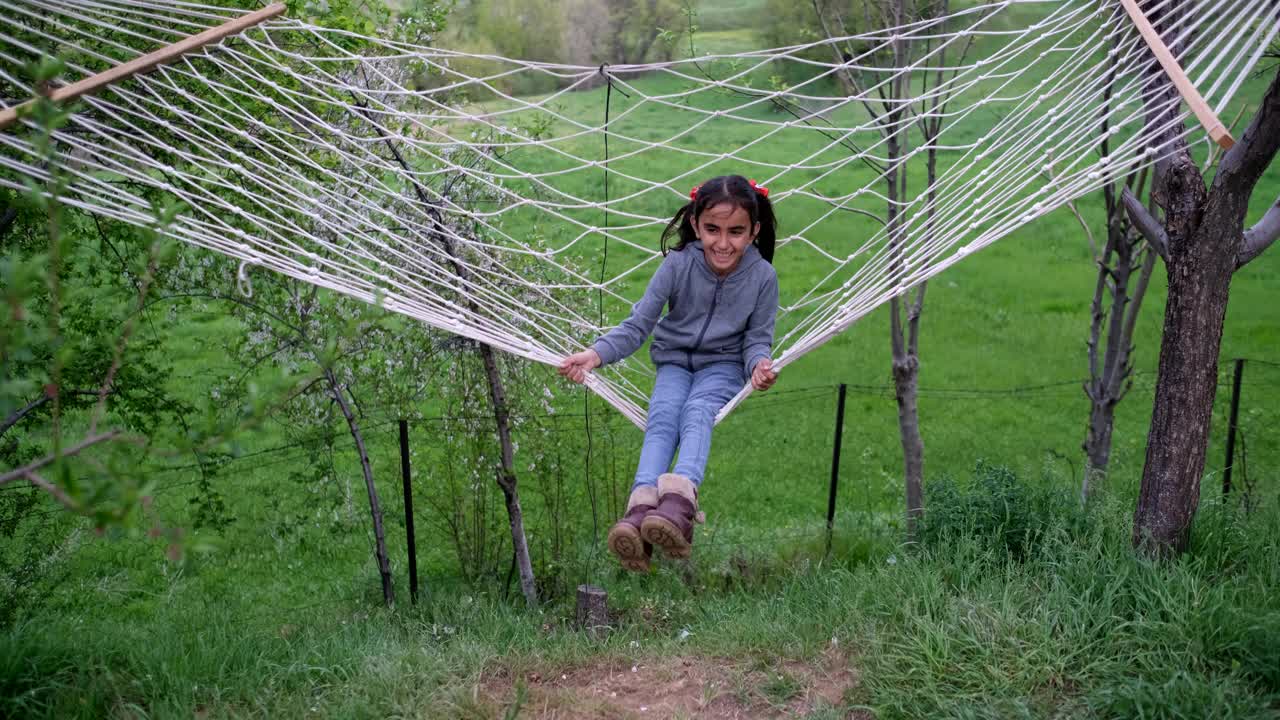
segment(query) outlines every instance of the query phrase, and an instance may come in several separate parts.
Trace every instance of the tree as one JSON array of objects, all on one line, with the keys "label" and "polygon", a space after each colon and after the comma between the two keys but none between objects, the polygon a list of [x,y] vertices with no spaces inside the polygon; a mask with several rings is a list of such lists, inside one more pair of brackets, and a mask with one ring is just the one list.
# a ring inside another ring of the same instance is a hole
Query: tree
[{"label": "tree", "polygon": [[651,60],[655,45],[663,30],[675,27],[681,18],[681,6],[673,0],[604,0],[609,14],[609,33],[605,61],[615,64],[637,64]]},{"label": "tree", "polygon": [[[335,407],[353,442],[364,480],[374,540],[374,556],[386,605],[394,604],[394,592],[380,500],[366,442],[364,404],[405,406],[422,397],[431,375],[429,369],[439,337],[424,326],[346,297],[322,291],[319,287],[281,276],[264,274],[252,284],[252,295],[241,294],[227,284],[236,275],[231,262],[189,249],[187,267],[203,264],[208,270],[172,273],[168,299],[221,303],[246,326],[246,332],[235,339],[227,356],[242,359],[243,369],[231,382],[215,386],[211,391],[225,401],[243,398],[262,375],[262,367],[273,367],[279,375],[292,376],[301,372],[312,379],[293,389],[274,415],[285,420],[294,436],[310,436],[332,424],[330,409]],[[313,468],[322,482],[339,482],[330,465]]]},{"label": "tree", "polygon": [[[16,178],[29,186],[26,194],[0,193],[0,297],[4,298],[6,321],[0,324],[0,540],[0,623],[7,623],[43,598],[42,588],[60,551],[75,545],[79,524],[64,522],[69,515],[87,518],[94,530],[148,531],[153,537],[168,539],[170,556],[176,558],[182,549],[180,529],[162,527],[149,511],[153,483],[141,469],[151,460],[167,460],[190,453],[200,460],[235,429],[192,426],[185,421],[193,407],[168,389],[172,368],[162,352],[162,321],[142,312],[174,248],[163,236],[182,208],[178,204],[155,205],[152,224],[139,228],[92,218],[60,202],[70,189],[65,150],[54,133],[64,127],[71,111],[40,99],[32,115],[36,127],[18,129],[14,135],[33,149],[32,173]],[[29,69],[36,84],[52,82],[63,64],[47,57]],[[40,507],[46,498],[58,503],[54,508]]]},{"label": "tree", "polygon": [[[1142,302],[1155,266],[1156,255],[1129,220],[1120,196],[1126,191],[1142,196],[1148,174],[1144,173],[1104,183],[1101,192],[1105,210],[1105,242],[1099,245],[1089,225],[1074,203],[1067,204],[1085,232],[1097,274],[1091,306],[1089,334],[1087,340],[1089,377],[1083,388],[1090,405],[1084,449],[1085,464],[1081,482],[1081,502],[1086,501],[1107,476],[1116,408],[1132,385],[1133,337]],[[1101,157],[1110,157],[1110,117],[1114,107],[1112,98],[1118,77],[1118,56],[1112,55],[1099,113],[1101,117],[1098,152]]]},{"label": "tree", "polygon": [[568,0],[565,9],[565,17],[573,20],[564,22],[561,37],[561,43],[564,49],[564,61],[573,64],[588,65],[607,61],[600,39],[608,37],[610,30],[610,14],[606,4],[597,0]]},{"label": "tree", "polygon": [[[492,259],[480,257],[466,257],[467,249],[459,246],[456,238],[470,235],[468,228],[450,226],[442,209],[444,199],[455,193],[462,196],[483,191],[465,178],[451,178],[444,187],[433,193],[425,187],[385,124],[371,113],[364,101],[353,97],[354,107],[373,130],[383,151],[403,172],[401,180],[411,199],[409,205],[429,229],[428,235],[441,251],[443,258],[464,289],[456,294],[455,301],[477,314],[481,312],[476,299],[466,293],[465,288],[476,287],[472,267],[483,266]],[[485,369],[494,418],[494,427],[500,447],[498,466],[494,475],[506,502],[516,564],[520,572],[521,586],[529,608],[536,607],[537,593],[517,485],[518,481],[514,461],[514,447],[511,434],[511,415],[506,388],[493,348],[485,343],[475,343]],[[367,86],[371,76],[362,65],[360,76]],[[470,198],[458,204],[464,207],[475,199]]]},{"label": "tree", "polygon": [[[67,211],[60,202],[70,183],[54,132],[65,124],[69,112],[41,98],[32,113],[37,125],[30,138],[39,158],[37,175],[29,178],[26,196],[0,195],[5,208],[0,273],[8,319],[0,333],[0,456],[7,466],[0,473],[0,487],[19,481],[32,483],[69,510],[94,518],[99,526],[124,522],[137,506],[141,483],[120,476],[114,463],[105,457],[93,477],[80,478],[70,471],[70,459],[93,448],[133,456],[139,439],[125,431],[157,432],[170,418],[169,413],[184,410],[162,387],[170,369],[153,361],[156,338],[137,338],[139,322],[130,309],[144,305],[160,266],[171,256],[172,245],[163,239],[163,231],[182,209],[177,203],[156,209],[153,226],[117,235],[99,231],[96,245],[79,241],[87,218]],[[48,58],[30,69],[38,84],[52,81],[63,65]],[[118,262],[117,272],[105,272],[99,261],[109,248]],[[86,427],[77,441],[67,431]]]},{"label": "tree", "polygon": [[[891,40],[887,61],[893,70],[887,90],[872,98],[860,78],[844,66],[836,73],[846,93],[858,97],[884,142],[884,163],[868,158],[866,162],[881,174],[885,187],[886,207],[881,221],[887,231],[892,268],[899,277],[906,274],[903,245],[906,241],[902,204],[908,197],[908,176],[904,161],[910,152],[910,130],[917,129],[926,148],[927,166],[926,192],[928,196],[924,233],[933,234],[936,206],[937,150],[934,141],[942,132],[949,93],[934,93],[919,112],[908,102],[912,89],[911,60],[917,49],[929,53],[929,39],[918,39],[898,33]],[[889,304],[893,380],[899,413],[899,434],[903,451],[907,538],[915,539],[917,524],[924,511],[923,481],[924,445],[919,422],[918,401],[920,324],[927,283],[923,281],[892,297]],[[868,17],[877,16],[880,27],[900,27],[915,20],[946,16],[949,6],[948,1],[914,2],[907,0],[866,0],[863,10]],[[844,26],[844,14],[818,0],[813,0],[814,13],[829,40],[850,34]],[[931,76],[937,89],[943,85],[946,63],[946,47],[942,48],[936,61],[937,71],[922,73],[922,95],[927,93]],[[836,63],[844,63],[856,50],[832,41],[830,47]]]},{"label": "tree", "polygon": [[1155,202],[1166,211],[1163,224],[1129,191],[1122,198],[1131,219],[1164,260],[1169,283],[1152,417],[1139,496],[1134,516],[1133,543],[1145,554],[1166,558],[1186,549],[1190,526],[1197,508],[1217,382],[1219,355],[1232,274],[1264,252],[1280,235],[1280,200],[1251,228],[1244,227],[1250,199],[1259,179],[1280,149],[1280,74],[1278,70],[1248,127],[1234,147],[1223,154],[1208,189],[1180,134],[1181,124],[1168,121],[1178,113],[1177,93],[1161,75],[1164,90],[1148,95],[1148,123],[1172,128],[1159,142],[1159,147],[1173,146],[1175,152],[1158,174],[1162,181],[1155,189]]},{"label": "tree", "polygon": [[[1111,453],[1115,410],[1132,385],[1133,337],[1142,302],[1155,266],[1156,253],[1141,241],[1141,236],[1129,221],[1119,197],[1121,192],[1141,191],[1142,179],[1130,177],[1122,181],[1108,183],[1102,188],[1106,210],[1106,241],[1099,249],[1086,225],[1097,273],[1095,288],[1091,304],[1089,337],[1087,341],[1089,377],[1083,387],[1090,404],[1086,438],[1082,446],[1086,456],[1081,486],[1082,501],[1088,499],[1106,477]],[[1103,154],[1107,153],[1104,139]]]},{"label": "tree", "polygon": [[[246,300],[236,306],[270,316],[271,328],[279,332],[254,335],[245,340],[249,347],[259,338],[282,340],[280,345],[252,362],[279,361],[277,366],[297,366],[299,357],[305,357],[317,367],[316,377],[299,391],[286,394],[290,399],[303,401],[321,396],[338,408],[357,446],[369,495],[376,537],[376,556],[387,602],[392,599],[389,565],[381,525],[381,512],[359,422],[362,415],[352,386],[354,377],[338,364],[345,358],[341,353],[371,352],[370,347],[386,348],[386,334],[367,327],[344,338],[333,339],[325,332],[335,327],[347,328],[347,323],[327,322],[326,312],[337,312],[341,318],[362,317],[360,311],[336,306],[329,296],[318,295],[315,286],[281,283],[276,294],[259,299],[274,303],[268,308],[265,303],[256,305]],[[436,30],[443,19],[433,4],[416,1],[397,24],[385,23],[391,15],[385,6],[367,4],[353,0],[337,0],[326,5],[322,15],[310,19],[319,24],[372,33],[377,24],[390,25],[389,33],[397,39],[413,41]],[[274,108],[270,102],[244,95],[211,97],[207,87],[196,78],[184,76],[171,80],[191,91],[170,108],[189,110],[198,99],[236,111],[239,117],[269,118],[268,123],[259,123],[245,133],[250,141],[262,140],[252,136],[274,121]],[[134,45],[139,52],[154,49],[146,35],[95,27],[92,34],[110,38],[114,47],[124,48]],[[148,152],[159,167],[189,167],[187,159],[165,147],[152,146]],[[244,179],[233,177],[231,182],[224,184],[226,204],[242,210],[248,204],[236,185]],[[126,177],[114,180],[140,196],[152,197],[162,194],[146,183]],[[100,395],[106,397],[108,386],[114,391],[120,363],[118,351]],[[70,17],[51,24],[76,39],[78,18]],[[353,35],[344,35],[340,40],[353,55],[358,55],[364,42]],[[272,72],[272,81],[287,85],[294,81],[284,67]],[[44,35],[31,38],[28,48],[38,48],[57,38]],[[131,314],[125,327],[132,328],[147,306],[139,298],[140,311]],[[31,482],[38,482],[34,474],[39,467],[18,468]],[[56,371],[52,381],[44,386],[54,388],[52,407],[58,408]],[[226,143],[244,142],[245,138],[219,138],[219,147],[230,149]],[[85,66],[96,70],[103,59],[95,54]],[[404,341],[415,336],[411,333],[397,332],[395,339]],[[205,296],[216,295],[218,291],[203,287],[196,287]],[[96,118],[105,125],[118,122],[117,117]],[[309,109],[321,115],[326,107],[321,103]],[[306,212],[301,212],[298,227],[306,227]],[[181,124],[188,117],[175,114],[169,117]],[[78,52],[77,44],[68,41],[69,52]],[[225,292],[220,299],[236,299],[233,292]],[[169,147],[181,148],[184,143],[176,142]],[[188,297],[195,295],[195,291],[178,294]],[[149,282],[155,272],[151,272],[144,277]],[[252,142],[241,146],[252,150]],[[269,289],[267,283],[261,283],[263,290]],[[252,396],[247,389],[242,395]]]}]

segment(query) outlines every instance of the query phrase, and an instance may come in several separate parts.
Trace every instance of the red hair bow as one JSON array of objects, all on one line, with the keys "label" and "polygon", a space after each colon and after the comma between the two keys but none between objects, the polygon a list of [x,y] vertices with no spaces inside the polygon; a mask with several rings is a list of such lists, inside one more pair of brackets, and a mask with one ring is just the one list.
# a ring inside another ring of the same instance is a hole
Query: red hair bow
[{"label": "red hair bow", "polygon": [[[759,194],[763,197],[767,197],[769,193],[769,189],[764,186],[758,185],[754,179],[748,181],[750,186]],[[690,202],[696,201],[698,191],[701,186],[694,186],[689,193]]]}]

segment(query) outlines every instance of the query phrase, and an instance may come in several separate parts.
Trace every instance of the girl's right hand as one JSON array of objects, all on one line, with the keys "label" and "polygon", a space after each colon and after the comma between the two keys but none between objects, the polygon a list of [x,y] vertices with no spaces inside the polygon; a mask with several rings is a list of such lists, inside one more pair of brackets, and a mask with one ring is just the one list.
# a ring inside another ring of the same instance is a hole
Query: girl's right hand
[{"label": "girl's right hand", "polygon": [[601,358],[594,349],[588,349],[568,356],[562,361],[558,369],[559,374],[579,384],[584,382],[588,372],[602,365]]}]

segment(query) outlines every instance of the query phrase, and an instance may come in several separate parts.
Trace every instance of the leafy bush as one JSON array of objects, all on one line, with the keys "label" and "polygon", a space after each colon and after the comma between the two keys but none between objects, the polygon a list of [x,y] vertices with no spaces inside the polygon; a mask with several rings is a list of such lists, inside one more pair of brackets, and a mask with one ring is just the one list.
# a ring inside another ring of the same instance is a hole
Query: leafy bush
[{"label": "leafy bush", "polygon": [[947,478],[928,483],[926,487],[926,512],[920,527],[919,540],[924,547],[941,547],[961,536],[970,537],[995,549],[1001,549],[1017,560],[1025,560],[1041,543],[1051,528],[1059,528],[1075,538],[1090,528],[1091,517],[1070,490],[1045,484],[1033,485],[1023,482],[1008,468],[979,460],[970,482],[960,482]]}]

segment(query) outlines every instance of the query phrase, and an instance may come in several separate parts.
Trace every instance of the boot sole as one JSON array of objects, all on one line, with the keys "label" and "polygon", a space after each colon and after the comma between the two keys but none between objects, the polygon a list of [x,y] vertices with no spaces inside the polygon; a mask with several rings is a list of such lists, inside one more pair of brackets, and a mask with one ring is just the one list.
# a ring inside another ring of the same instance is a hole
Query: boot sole
[{"label": "boot sole", "polygon": [[625,569],[635,572],[648,572],[650,565],[649,560],[644,551],[644,542],[640,534],[632,526],[625,524],[620,524],[613,527],[608,534],[607,543],[610,550],[618,558]]},{"label": "boot sole", "polygon": [[654,545],[662,548],[669,557],[680,559],[688,558],[691,554],[692,546],[684,537],[679,528],[669,521],[659,516],[651,516],[645,518],[642,524],[641,534],[644,539]]}]

